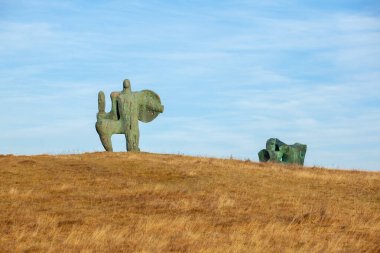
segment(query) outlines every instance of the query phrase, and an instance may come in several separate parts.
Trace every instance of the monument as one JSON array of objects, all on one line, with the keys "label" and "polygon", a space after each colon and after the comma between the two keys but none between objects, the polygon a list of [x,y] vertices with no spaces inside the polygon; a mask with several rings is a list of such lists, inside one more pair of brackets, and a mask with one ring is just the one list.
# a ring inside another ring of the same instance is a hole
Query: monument
[{"label": "monument", "polygon": [[292,145],[288,145],[276,138],[269,138],[266,143],[266,149],[261,150],[258,154],[260,162],[269,162],[267,161],[273,162],[303,165],[306,152],[307,148],[307,145],[296,143]]},{"label": "monument", "polygon": [[99,135],[102,144],[106,151],[113,151],[111,137],[114,134],[125,134],[126,142],[127,151],[140,151],[139,146],[139,127],[138,122],[139,120],[146,123],[150,122],[158,116],[158,114],[163,112],[164,107],[161,103],[159,96],[154,92],[150,90],[144,90],[137,92],[132,92],[130,81],[126,78],[123,83],[123,90],[119,92],[112,92],[110,95],[112,104],[110,113],[105,113],[105,97],[104,92],[100,91],[98,94],[98,109],[96,126],[96,130]]}]

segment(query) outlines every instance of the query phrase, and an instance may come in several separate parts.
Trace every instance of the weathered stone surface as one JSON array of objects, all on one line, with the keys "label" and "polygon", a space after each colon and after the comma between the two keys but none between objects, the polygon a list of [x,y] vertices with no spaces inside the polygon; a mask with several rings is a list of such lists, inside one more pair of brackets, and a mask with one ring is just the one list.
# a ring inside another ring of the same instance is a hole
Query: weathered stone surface
[{"label": "weathered stone surface", "polygon": [[271,161],[269,162],[289,163],[303,165],[307,148],[307,145],[296,143],[292,145],[288,145],[276,138],[271,138],[267,140],[266,149],[261,150],[258,154],[260,162],[266,162]]},{"label": "weathered stone surface", "polygon": [[105,95],[101,90],[98,95],[98,109],[96,127],[98,133],[101,141],[106,151],[113,151],[112,147],[111,136],[114,134],[125,134],[127,151],[140,151],[139,146],[139,130],[138,121],[149,122],[158,116],[158,114],[163,112],[164,108],[158,95],[152,91],[148,90],[144,90],[139,92],[132,92],[130,82],[127,78],[123,83],[123,90],[119,92],[112,92],[110,96],[112,104],[111,111],[108,113],[105,112]]}]

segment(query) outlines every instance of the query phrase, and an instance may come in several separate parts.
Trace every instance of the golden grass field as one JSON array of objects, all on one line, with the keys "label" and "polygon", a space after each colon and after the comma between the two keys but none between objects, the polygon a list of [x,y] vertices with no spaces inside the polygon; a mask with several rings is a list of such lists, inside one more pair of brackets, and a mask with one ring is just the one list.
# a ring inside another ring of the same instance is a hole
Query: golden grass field
[{"label": "golden grass field", "polygon": [[316,168],[257,163],[248,161],[140,153],[108,153],[104,152],[70,155],[0,156],[0,252],[380,252],[380,172],[342,171]]}]

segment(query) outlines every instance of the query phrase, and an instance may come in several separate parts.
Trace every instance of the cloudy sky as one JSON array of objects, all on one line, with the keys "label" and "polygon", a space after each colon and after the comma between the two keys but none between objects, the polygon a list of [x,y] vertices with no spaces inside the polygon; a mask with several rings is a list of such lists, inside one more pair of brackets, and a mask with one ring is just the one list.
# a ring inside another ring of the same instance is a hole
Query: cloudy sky
[{"label": "cloudy sky", "polygon": [[[160,95],[166,111],[149,124],[140,123],[140,148],[147,152],[183,154],[258,160],[257,152],[264,148],[267,138],[276,137],[289,144],[300,142],[308,145],[305,164],[336,168],[380,170],[380,2],[376,0],[324,0],[320,1],[282,0],[257,1],[253,0],[219,1],[184,0],[98,1],[0,0],[0,153],[29,154],[61,154],[99,151],[103,150],[94,127],[97,109],[97,92],[103,90],[106,94],[108,111],[110,107],[109,92],[122,90],[122,82],[126,77],[131,80],[133,90],[151,89]],[[125,138],[116,134],[113,138],[115,151],[125,150]]]}]

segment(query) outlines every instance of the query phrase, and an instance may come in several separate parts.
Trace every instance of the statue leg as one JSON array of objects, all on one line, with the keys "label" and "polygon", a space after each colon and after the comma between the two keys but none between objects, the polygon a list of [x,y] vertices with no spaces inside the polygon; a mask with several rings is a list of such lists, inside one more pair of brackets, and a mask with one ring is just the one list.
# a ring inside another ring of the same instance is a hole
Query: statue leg
[{"label": "statue leg", "polygon": [[134,128],[132,126],[132,129],[126,133],[125,138],[126,136],[127,146],[127,151],[133,151],[137,152],[140,151],[139,146],[139,131],[138,126]]},{"label": "statue leg", "polygon": [[100,138],[102,144],[106,151],[110,151],[111,152],[113,151],[111,138],[112,134],[112,132],[108,130],[108,125],[106,120],[99,120],[99,118],[97,122],[95,125],[96,130]]},{"label": "statue leg", "polygon": [[102,144],[106,151],[112,152],[113,150],[112,146],[111,135],[109,134],[99,134],[101,142],[102,142]]},{"label": "statue leg", "polygon": [[127,151],[132,151],[132,144],[130,138],[129,139],[130,134],[127,132],[126,134],[125,132],[126,146]]}]

